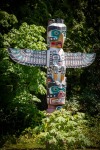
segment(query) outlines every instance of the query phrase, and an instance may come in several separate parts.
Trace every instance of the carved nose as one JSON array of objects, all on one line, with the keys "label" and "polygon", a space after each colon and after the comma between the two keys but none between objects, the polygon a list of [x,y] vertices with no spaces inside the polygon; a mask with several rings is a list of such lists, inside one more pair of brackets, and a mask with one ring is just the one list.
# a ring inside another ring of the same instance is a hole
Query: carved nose
[{"label": "carved nose", "polygon": [[61,98],[65,96],[65,93],[62,91],[60,91],[58,95],[58,98]]},{"label": "carved nose", "polygon": [[62,47],[63,47],[64,41],[64,35],[61,33],[58,40],[59,41],[62,43]]}]

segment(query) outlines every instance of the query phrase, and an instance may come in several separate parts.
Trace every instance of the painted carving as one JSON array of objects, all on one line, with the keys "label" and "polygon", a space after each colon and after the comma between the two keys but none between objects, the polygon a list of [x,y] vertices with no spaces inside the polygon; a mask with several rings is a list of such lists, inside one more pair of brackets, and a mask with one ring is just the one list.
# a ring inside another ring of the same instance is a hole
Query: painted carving
[{"label": "painted carving", "polygon": [[10,56],[14,61],[19,63],[23,65],[34,66],[46,66],[47,68],[47,96],[48,112],[52,112],[56,109],[60,109],[65,103],[66,95],[66,79],[65,75],[66,71],[66,68],[79,68],[88,66],[93,63],[94,59],[95,59],[95,55],[94,53],[90,54],[77,52],[78,53],[68,53],[63,51],[63,45],[66,38],[66,25],[65,25],[63,20],[61,19],[53,19],[49,21],[47,31],[47,43],[49,48],[46,52],[46,50],[37,51],[39,50],[20,49],[16,49],[10,48],[8,49]]},{"label": "painted carving", "polygon": [[66,70],[65,63],[65,56],[64,52],[62,48],[66,37],[66,26],[63,22],[63,20],[59,20],[59,19],[57,20],[50,20],[49,23],[47,30],[47,39],[49,50],[47,54],[47,58],[49,61],[47,63],[47,101],[48,105],[57,105],[55,106],[63,105],[65,104],[66,90],[66,81],[65,74]]}]

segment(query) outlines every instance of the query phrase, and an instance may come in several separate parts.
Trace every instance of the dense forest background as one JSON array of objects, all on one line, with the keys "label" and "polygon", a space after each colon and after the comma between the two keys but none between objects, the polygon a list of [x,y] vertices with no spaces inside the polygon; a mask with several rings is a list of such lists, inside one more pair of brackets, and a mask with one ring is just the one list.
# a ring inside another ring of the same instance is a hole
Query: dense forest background
[{"label": "dense forest background", "polygon": [[69,52],[79,52],[96,53],[96,58],[93,64],[87,68],[81,69],[66,69],[67,83],[67,96],[65,108],[66,110],[70,104],[70,109],[73,107],[75,111],[78,103],[78,111],[86,114],[90,116],[95,117],[100,115],[100,14],[100,0],[56,0],[58,1],[50,0],[0,0],[0,137],[8,136],[6,135],[10,134],[14,134],[19,135],[25,128],[38,126],[41,122],[41,118],[43,117],[42,111],[47,109],[46,98],[46,68],[32,67],[23,66],[16,63],[11,60],[8,55],[7,50],[8,47],[28,48],[32,49],[43,50],[47,50],[46,39],[46,29],[50,18],[63,18],[67,27],[67,38],[64,47],[64,51]]}]

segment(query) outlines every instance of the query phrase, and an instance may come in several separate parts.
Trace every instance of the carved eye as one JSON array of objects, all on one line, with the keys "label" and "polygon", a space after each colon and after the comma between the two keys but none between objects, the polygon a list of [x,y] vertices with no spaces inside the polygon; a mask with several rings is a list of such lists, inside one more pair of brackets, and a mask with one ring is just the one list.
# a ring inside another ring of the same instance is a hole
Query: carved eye
[{"label": "carved eye", "polygon": [[51,89],[52,93],[58,93],[59,92],[59,88],[56,86],[52,86]]},{"label": "carved eye", "polygon": [[54,31],[55,36],[56,35],[59,35],[59,31]]},{"label": "carved eye", "polygon": [[57,38],[60,34],[60,31],[58,30],[53,30],[52,32],[52,36],[57,36]]}]

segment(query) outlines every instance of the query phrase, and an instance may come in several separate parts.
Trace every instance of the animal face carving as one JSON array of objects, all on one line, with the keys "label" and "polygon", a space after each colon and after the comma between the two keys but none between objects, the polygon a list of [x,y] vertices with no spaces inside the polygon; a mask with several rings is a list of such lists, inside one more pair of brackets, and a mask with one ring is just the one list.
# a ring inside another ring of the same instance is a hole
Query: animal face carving
[{"label": "animal face carving", "polygon": [[62,20],[58,20],[59,23],[58,24],[56,20],[56,23],[54,22],[55,20],[48,25],[47,34],[47,42],[49,47],[62,48],[66,37],[66,25],[64,24]]},{"label": "animal face carving", "polygon": [[49,82],[48,87],[47,93],[48,103],[51,104],[56,104],[54,105],[60,104],[60,105],[64,104],[66,95],[66,86],[61,84],[58,85],[57,83],[53,82]]}]

